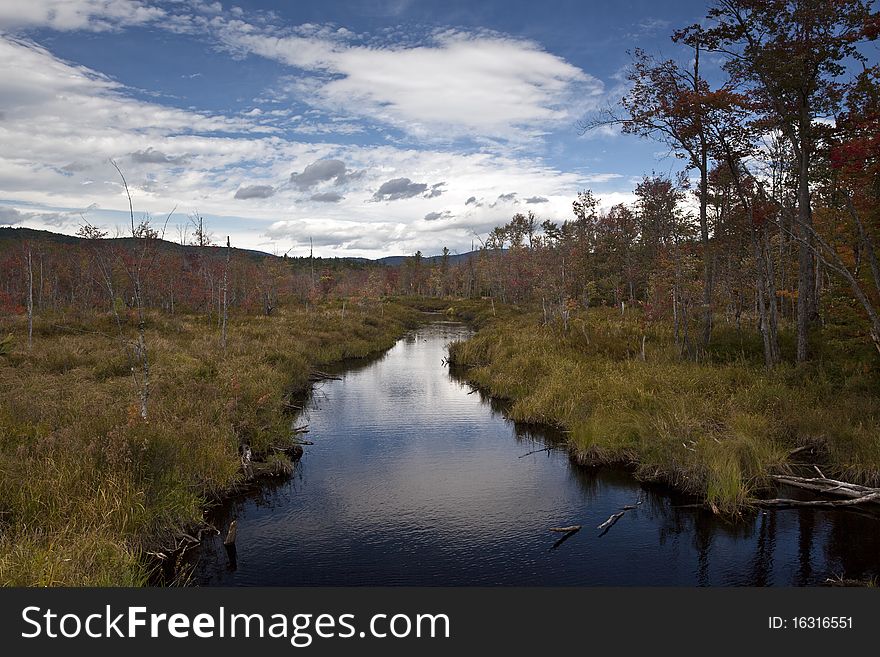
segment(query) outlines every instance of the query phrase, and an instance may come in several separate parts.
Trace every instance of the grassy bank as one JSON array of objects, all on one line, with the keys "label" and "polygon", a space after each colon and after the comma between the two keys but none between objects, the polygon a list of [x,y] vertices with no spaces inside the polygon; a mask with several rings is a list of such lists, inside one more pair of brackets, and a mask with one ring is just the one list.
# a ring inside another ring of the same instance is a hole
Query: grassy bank
[{"label": "grassy bank", "polygon": [[[781,472],[809,456],[821,464],[826,475],[874,486],[880,484],[880,384],[875,356],[864,339],[848,334],[846,326],[828,326],[820,356],[810,366],[783,365],[770,372],[762,368],[758,337],[723,326],[716,328],[712,349],[704,363],[683,361],[674,349],[670,326],[644,324],[636,312],[622,318],[618,310],[593,309],[574,315],[567,332],[559,324],[542,325],[540,315],[524,313],[486,324],[471,340],[451,346],[452,361],[469,367],[468,378],[494,395],[512,400],[511,415],[515,420],[556,425],[569,431],[572,453],[584,463],[624,463],[635,467],[638,477],[663,481],[702,497],[724,513],[737,510],[769,483],[768,475]],[[645,360],[641,355],[642,335],[645,339]],[[796,448],[811,447],[791,456]]]},{"label": "grassy bank", "polygon": [[35,322],[33,346],[28,350],[24,318],[6,318],[0,326],[3,335],[13,333],[13,343],[0,358],[0,585],[142,585],[148,578],[143,552],[168,540],[171,535],[201,520],[205,501],[222,495],[240,480],[238,445],[248,441],[257,453],[286,440],[291,419],[286,402],[309,387],[309,375],[316,367],[346,358],[363,357],[389,347],[419,320],[417,311],[397,304],[368,305],[349,304],[343,317],[340,307],[309,310],[279,309],[273,316],[240,317],[231,319],[227,353],[221,353],[217,324],[203,317],[151,315],[146,334],[152,372],[148,421],[142,421],[128,360],[118,340],[115,323],[107,315],[41,317]]}]

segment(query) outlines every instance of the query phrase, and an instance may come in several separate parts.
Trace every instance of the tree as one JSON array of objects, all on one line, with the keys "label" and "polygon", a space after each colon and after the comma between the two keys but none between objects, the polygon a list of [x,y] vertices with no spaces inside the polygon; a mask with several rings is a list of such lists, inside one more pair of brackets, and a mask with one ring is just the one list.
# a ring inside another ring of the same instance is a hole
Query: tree
[{"label": "tree", "polygon": [[623,132],[657,140],[686,160],[688,167],[698,171],[700,179],[698,193],[700,234],[703,254],[703,329],[701,343],[705,349],[711,340],[712,315],[713,266],[707,208],[708,200],[709,153],[710,149],[707,123],[712,120],[712,104],[705,102],[711,92],[700,71],[700,59],[703,48],[703,31],[698,25],[675,33],[674,40],[687,44],[692,50],[691,67],[687,68],[670,59],[658,62],[638,48],[633,55],[633,65],[627,77],[632,86],[619,102],[624,114],[620,115],[611,110],[583,127],[587,130],[604,125],[620,125]]},{"label": "tree", "polygon": [[808,358],[807,338],[810,326],[818,318],[818,299],[816,295],[810,177],[811,166],[817,147],[817,118],[833,115],[840,99],[837,80],[845,71],[844,59],[864,59],[855,46],[860,39],[876,37],[876,15],[871,13],[871,0],[717,0],[708,17],[717,23],[704,33],[704,43],[728,56],[725,67],[736,83],[748,86],[754,111],[760,116],[764,130],[778,129],[790,143],[797,173],[797,213],[795,219],[799,244],[798,268],[797,359],[801,363]]},{"label": "tree", "polygon": [[[139,224],[135,224],[132,198],[127,181],[122,171],[115,161],[109,160],[119,175],[128,200],[130,215],[131,236],[134,240],[133,252],[124,254],[122,263],[132,286],[133,303],[137,314],[137,337],[132,346],[133,356],[137,366],[131,368],[133,378],[138,389],[141,417],[145,422],[148,418],[148,405],[150,393],[150,365],[146,337],[146,322],[147,292],[145,285],[156,258],[155,242],[160,238],[160,232],[152,228],[148,217],[144,217]],[[164,235],[165,227],[173,214],[173,209],[166,218],[161,234]]]}]

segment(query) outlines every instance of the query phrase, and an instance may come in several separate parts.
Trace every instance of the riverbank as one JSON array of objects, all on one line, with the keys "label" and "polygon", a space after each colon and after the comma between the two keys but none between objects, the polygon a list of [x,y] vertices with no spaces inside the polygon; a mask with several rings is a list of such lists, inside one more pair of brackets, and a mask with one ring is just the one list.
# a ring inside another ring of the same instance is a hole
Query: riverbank
[{"label": "riverbank", "polygon": [[150,361],[150,391],[147,421],[141,418],[137,391],[130,374],[130,362],[118,339],[115,321],[108,315],[37,317],[30,350],[23,317],[5,319],[2,334],[12,333],[13,343],[0,358],[0,585],[57,586],[144,585],[150,576],[145,555],[201,521],[206,501],[219,499],[242,480],[238,445],[248,443],[256,454],[272,459],[271,448],[289,437],[292,414],[291,400],[308,390],[313,370],[339,360],[364,357],[389,348],[422,318],[415,309],[392,303],[373,302],[304,309],[281,308],[272,315],[231,317],[226,352],[220,348],[216,318],[188,315],[150,315],[145,333]]},{"label": "riverbank", "polygon": [[875,487],[880,483],[880,378],[870,346],[838,329],[825,353],[809,366],[782,365],[769,372],[760,365],[760,346],[754,336],[725,326],[717,327],[707,360],[698,364],[681,359],[674,348],[670,327],[660,324],[647,325],[636,311],[623,316],[616,309],[597,308],[573,313],[567,329],[559,322],[543,324],[538,313],[507,313],[503,320],[487,321],[473,338],[450,346],[450,361],[467,368],[466,378],[492,395],[512,401],[509,414],[513,420],[553,425],[567,432],[572,457],[584,464],[624,464],[634,469],[637,477],[666,483],[703,499],[722,514],[738,511],[772,486],[771,476],[818,464],[826,476]]}]

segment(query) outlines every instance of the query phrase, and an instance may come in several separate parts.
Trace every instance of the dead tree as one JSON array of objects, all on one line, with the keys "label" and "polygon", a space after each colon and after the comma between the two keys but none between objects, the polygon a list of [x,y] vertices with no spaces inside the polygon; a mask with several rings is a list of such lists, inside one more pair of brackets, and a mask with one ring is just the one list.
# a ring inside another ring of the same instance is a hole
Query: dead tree
[{"label": "dead tree", "polygon": [[[120,258],[132,285],[133,299],[137,315],[137,339],[130,344],[133,363],[131,370],[138,393],[140,405],[140,416],[145,422],[148,418],[148,405],[150,393],[150,364],[146,336],[146,303],[144,287],[156,258],[155,241],[160,238],[160,233],[151,228],[148,217],[135,226],[132,197],[125,176],[114,160],[109,160],[120,176],[129,204],[131,234],[134,241],[134,255],[133,259]],[[168,223],[176,208],[167,215],[161,234],[163,236]]]},{"label": "dead tree", "polygon": [[33,321],[33,281],[32,258],[31,248],[28,246],[27,257],[28,279],[28,349],[32,349]]},{"label": "dead tree", "polygon": [[224,355],[226,354],[227,342],[228,305],[228,273],[230,261],[230,255],[231,249],[229,235],[227,237],[226,260],[224,270],[223,279],[222,302],[222,318],[221,341],[221,345]]}]

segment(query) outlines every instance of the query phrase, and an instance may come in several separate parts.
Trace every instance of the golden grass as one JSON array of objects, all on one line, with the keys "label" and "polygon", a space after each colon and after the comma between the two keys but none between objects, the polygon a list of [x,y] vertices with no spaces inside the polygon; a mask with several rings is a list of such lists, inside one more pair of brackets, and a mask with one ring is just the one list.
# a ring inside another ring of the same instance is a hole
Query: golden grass
[{"label": "golden grass", "polygon": [[115,336],[115,325],[107,316],[62,316],[37,318],[32,349],[28,351],[22,318],[6,318],[0,327],[0,334],[13,333],[14,341],[0,358],[0,585],[139,585],[149,578],[142,553],[187,526],[200,522],[205,501],[222,495],[239,480],[238,445],[248,441],[258,453],[288,436],[291,419],[284,402],[308,389],[312,369],[340,359],[362,357],[389,347],[418,320],[417,313],[398,304],[347,304],[344,320],[337,306],[315,310],[281,309],[271,317],[237,317],[231,319],[227,354],[220,351],[217,324],[196,316],[150,316],[147,333],[152,383],[148,422],[142,422],[127,358]]},{"label": "golden grass", "polygon": [[[510,415],[515,420],[556,425],[570,431],[570,447],[582,462],[630,464],[641,478],[661,480],[698,495],[724,512],[735,511],[767,483],[769,475],[782,469],[794,447],[815,445],[827,469],[826,473],[870,485],[880,484],[880,397],[876,368],[861,367],[862,352],[839,351],[809,368],[783,365],[770,372],[763,368],[753,339],[719,328],[716,332],[717,350],[699,364],[678,358],[667,325],[644,326],[636,312],[623,319],[615,309],[593,309],[574,318],[567,334],[557,325],[542,326],[538,315],[525,313],[489,324],[468,341],[451,346],[450,355],[455,363],[469,366],[468,378],[494,395],[512,400]],[[641,337],[646,334],[646,359],[641,361]]]}]

